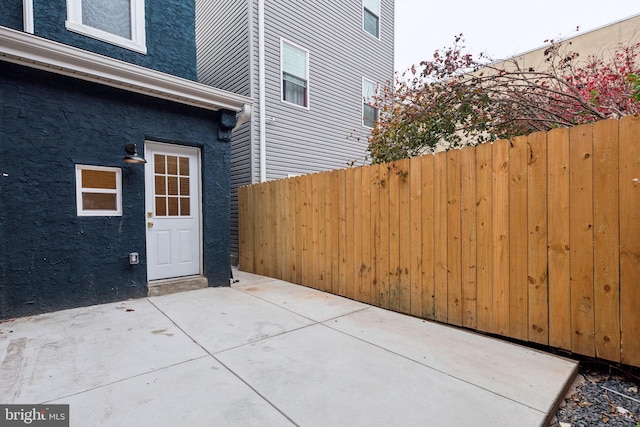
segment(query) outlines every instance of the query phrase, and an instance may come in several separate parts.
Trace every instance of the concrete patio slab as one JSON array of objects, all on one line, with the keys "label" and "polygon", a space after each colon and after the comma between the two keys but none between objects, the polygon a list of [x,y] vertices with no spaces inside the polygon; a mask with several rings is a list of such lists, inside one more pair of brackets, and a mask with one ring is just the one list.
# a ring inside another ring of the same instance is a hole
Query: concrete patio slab
[{"label": "concrete patio slab", "polygon": [[49,401],[111,383],[205,355],[204,351],[145,299],[81,308],[17,319],[13,322],[0,325],[0,403],[29,403]]},{"label": "concrete patio slab", "polygon": [[312,321],[289,311],[280,308],[273,304],[251,296],[232,288],[209,288],[205,290],[180,293],[150,298],[151,302],[168,317],[172,319],[181,329],[208,352],[213,353],[242,345],[310,325]]},{"label": "concrete patio slab", "polygon": [[498,340],[390,312],[286,282],[244,273],[235,273],[240,282],[229,288],[212,288],[27,317],[0,323],[0,403],[48,404],[69,403],[71,426],[168,426],[183,425],[250,426],[255,425],[348,426],[435,426],[496,425],[543,426],[558,397],[574,378],[577,363]]},{"label": "concrete patio slab", "polygon": [[446,374],[429,368],[382,348],[367,343],[321,325],[313,326],[218,354],[217,358],[258,392],[289,416],[299,426],[477,426],[542,425],[546,414]]},{"label": "concrete patio slab", "polygon": [[576,362],[528,348],[452,327],[407,316],[398,317],[394,312],[372,307],[366,310],[347,315],[326,323],[330,327],[405,357],[423,365],[543,412],[548,411],[558,399],[564,396],[565,386],[564,379],[575,375]]},{"label": "concrete patio slab", "polygon": [[183,363],[107,385],[52,402],[70,404],[72,421],[81,420],[84,427],[121,426],[233,426],[241,427],[286,426],[294,425],[277,410],[218,362],[210,357],[205,357]]},{"label": "concrete patio slab", "polygon": [[255,283],[247,273],[236,275],[243,278],[236,287],[238,289],[265,300],[312,320],[320,322],[371,307],[362,303],[328,293],[301,286],[293,286],[289,283],[274,279],[263,281],[259,279]]}]

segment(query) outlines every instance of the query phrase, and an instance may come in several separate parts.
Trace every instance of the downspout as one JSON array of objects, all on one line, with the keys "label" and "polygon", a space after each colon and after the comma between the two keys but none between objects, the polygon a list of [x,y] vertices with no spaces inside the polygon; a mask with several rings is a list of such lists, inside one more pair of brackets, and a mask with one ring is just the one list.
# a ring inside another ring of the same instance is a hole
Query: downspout
[{"label": "downspout", "polygon": [[266,92],[265,87],[265,57],[264,4],[264,0],[258,0],[258,68],[259,74],[258,78],[259,82],[259,142],[260,176],[260,182],[266,182],[266,114],[265,107],[266,103],[265,96]]},{"label": "downspout", "polygon": [[241,111],[240,112],[236,114],[236,124],[234,128],[233,127],[232,132],[234,132],[242,125],[248,121],[251,115],[251,106],[248,104],[244,104]]}]

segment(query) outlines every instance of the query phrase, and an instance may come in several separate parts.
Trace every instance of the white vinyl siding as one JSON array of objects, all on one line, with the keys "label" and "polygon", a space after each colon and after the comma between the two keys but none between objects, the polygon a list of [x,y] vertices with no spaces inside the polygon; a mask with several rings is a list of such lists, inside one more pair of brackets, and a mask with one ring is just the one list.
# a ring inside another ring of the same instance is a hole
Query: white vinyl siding
[{"label": "white vinyl siding", "polygon": [[67,0],[67,12],[66,29],[141,53],[146,53],[145,0]]},{"label": "white vinyl siding", "polygon": [[281,41],[281,70],[282,76],[281,85],[282,101],[305,107],[309,107],[309,55],[308,51],[282,39]]}]

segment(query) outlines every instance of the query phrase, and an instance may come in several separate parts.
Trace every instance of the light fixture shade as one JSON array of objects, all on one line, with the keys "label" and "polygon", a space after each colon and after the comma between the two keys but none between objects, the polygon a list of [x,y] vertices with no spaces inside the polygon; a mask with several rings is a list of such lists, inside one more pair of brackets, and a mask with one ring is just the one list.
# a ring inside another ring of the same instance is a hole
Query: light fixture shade
[{"label": "light fixture shade", "polygon": [[123,162],[127,163],[138,164],[142,164],[147,163],[145,159],[139,156],[136,144],[130,143],[126,145],[125,150],[127,154],[123,159]]}]

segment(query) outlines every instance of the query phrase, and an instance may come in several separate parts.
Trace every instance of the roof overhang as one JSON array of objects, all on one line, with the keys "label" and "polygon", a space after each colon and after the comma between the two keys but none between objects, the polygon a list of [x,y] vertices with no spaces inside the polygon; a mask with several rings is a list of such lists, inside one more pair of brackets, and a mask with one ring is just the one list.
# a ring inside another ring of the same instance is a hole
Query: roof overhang
[{"label": "roof overhang", "polygon": [[238,112],[244,111],[253,103],[250,98],[189,80],[87,51],[5,27],[0,27],[0,60],[72,77],[179,103],[216,111],[222,109]]}]

